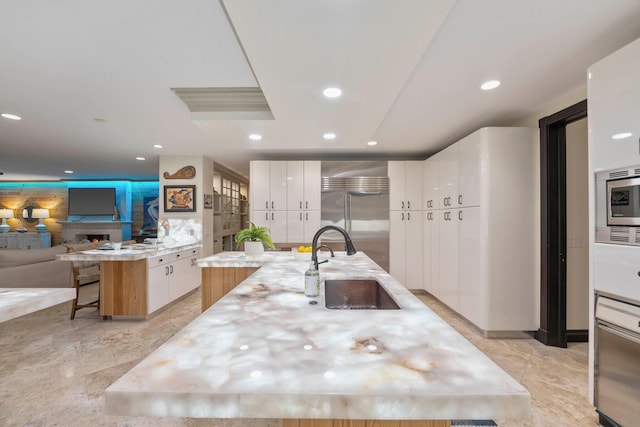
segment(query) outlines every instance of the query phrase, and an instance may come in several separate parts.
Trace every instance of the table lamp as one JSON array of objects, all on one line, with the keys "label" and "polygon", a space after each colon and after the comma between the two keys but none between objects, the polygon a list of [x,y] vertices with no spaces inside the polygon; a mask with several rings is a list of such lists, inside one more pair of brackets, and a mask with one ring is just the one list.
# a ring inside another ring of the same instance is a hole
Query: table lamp
[{"label": "table lamp", "polygon": [[32,210],[32,217],[38,219],[39,219],[39,223],[35,227],[36,231],[41,233],[46,231],[47,227],[44,223],[43,220],[45,218],[49,218],[49,210],[47,209],[37,208]]},{"label": "table lamp", "polygon": [[12,218],[14,217],[13,212],[11,209],[2,208],[1,210],[0,208],[0,218],[2,218],[2,223],[0,226],[0,233],[5,233],[9,231],[10,231],[10,226],[7,224],[6,219],[8,218]]}]

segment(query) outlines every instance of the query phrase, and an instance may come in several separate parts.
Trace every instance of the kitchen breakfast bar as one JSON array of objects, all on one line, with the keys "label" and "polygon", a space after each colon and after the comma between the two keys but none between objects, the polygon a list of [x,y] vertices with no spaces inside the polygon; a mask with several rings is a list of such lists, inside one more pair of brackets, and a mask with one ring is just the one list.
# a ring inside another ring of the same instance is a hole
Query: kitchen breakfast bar
[{"label": "kitchen breakfast bar", "polygon": [[106,413],[117,415],[211,418],[280,418],[284,427],[305,425],[449,426],[451,419],[513,419],[529,417],[531,409],[530,395],[524,388],[361,252],[351,257],[341,252],[319,267],[322,279],[365,278],[378,280],[401,308],[397,310],[334,310],[325,308],[322,288],[319,298],[307,298],[303,291],[303,275],[309,263],[297,261],[288,252],[266,252],[262,257],[246,257],[241,252],[216,254],[198,261],[205,277],[207,269],[251,267],[257,270],[159,348],[109,387],[105,391]]}]

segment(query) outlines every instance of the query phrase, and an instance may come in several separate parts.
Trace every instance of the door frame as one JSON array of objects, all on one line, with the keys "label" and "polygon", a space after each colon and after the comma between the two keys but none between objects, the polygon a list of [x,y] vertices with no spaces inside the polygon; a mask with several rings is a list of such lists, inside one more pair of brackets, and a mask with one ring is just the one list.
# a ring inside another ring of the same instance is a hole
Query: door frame
[{"label": "door frame", "polygon": [[541,221],[540,225],[541,237],[540,248],[541,252],[540,315],[540,326],[535,335],[537,340],[548,346],[567,347],[568,337],[566,323],[567,306],[566,296],[567,290],[566,249],[566,126],[570,123],[587,117],[587,100],[583,100],[561,111],[539,120],[540,138],[540,195]]}]

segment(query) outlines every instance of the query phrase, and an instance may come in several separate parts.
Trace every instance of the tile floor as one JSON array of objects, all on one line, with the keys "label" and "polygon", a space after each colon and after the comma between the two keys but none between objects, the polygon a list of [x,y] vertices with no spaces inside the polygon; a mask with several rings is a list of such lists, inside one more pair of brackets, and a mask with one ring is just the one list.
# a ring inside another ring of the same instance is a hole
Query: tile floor
[{"label": "tile floor", "polygon": [[[70,302],[0,324],[0,426],[40,427],[59,426],[118,426],[123,427],[146,426],[211,426],[280,427],[279,420],[218,420],[120,417],[105,415],[103,408],[103,390],[197,316],[200,310],[200,291],[196,292],[161,312],[149,321],[103,321],[95,309],[84,309],[77,312],[75,321],[69,320]],[[532,396],[533,414],[529,420],[496,421],[500,426],[573,427],[598,425],[594,409],[587,401],[587,344],[573,344],[567,350],[547,347],[532,339],[485,339],[472,327],[450,310],[428,295],[417,295],[421,300],[435,311],[529,390]],[[96,285],[81,288],[87,299],[98,289]]]}]

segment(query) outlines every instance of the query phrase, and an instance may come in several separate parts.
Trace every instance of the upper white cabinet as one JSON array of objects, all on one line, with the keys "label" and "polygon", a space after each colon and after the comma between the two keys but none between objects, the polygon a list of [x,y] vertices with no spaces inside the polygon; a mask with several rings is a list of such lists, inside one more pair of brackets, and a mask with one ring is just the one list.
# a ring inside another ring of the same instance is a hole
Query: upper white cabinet
[{"label": "upper white cabinet", "polygon": [[437,157],[438,163],[438,181],[439,195],[438,208],[447,209],[454,208],[460,206],[459,202],[459,195],[458,186],[459,178],[458,174],[459,166],[459,160],[458,156],[459,150],[458,144],[454,144],[439,152]]},{"label": "upper white cabinet", "polygon": [[423,209],[426,210],[436,209],[439,204],[439,191],[438,168],[438,153],[423,162]]},{"label": "upper white cabinet", "polygon": [[287,170],[287,210],[292,211],[305,210],[303,211],[320,210],[321,190],[321,161],[286,161]]},{"label": "upper white cabinet", "polygon": [[480,132],[479,137],[466,138],[458,142],[458,196],[457,200],[458,206],[462,207],[479,206],[480,202],[480,171],[481,167],[480,150],[480,140],[486,133]]},{"label": "upper white cabinet", "polygon": [[[638,148],[638,139],[640,135],[640,82],[638,71],[640,67],[640,39],[638,39],[589,67],[588,92],[588,111],[590,171],[616,169],[640,164],[640,152]],[[614,134],[629,133],[629,137],[615,140],[611,138]]]},{"label": "upper white cabinet", "polygon": [[250,161],[250,167],[251,209],[256,210],[278,210],[285,211],[287,208],[287,161]]},{"label": "upper white cabinet", "polygon": [[423,174],[424,161],[388,161],[388,173],[390,184],[390,193],[389,197],[390,203],[390,210],[407,210],[418,211],[422,210]]}]

